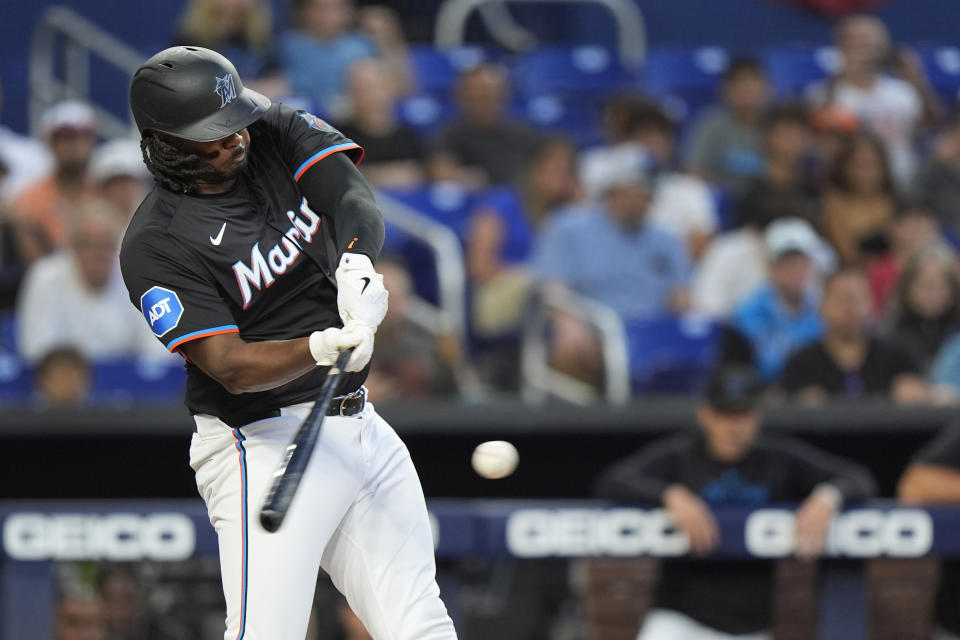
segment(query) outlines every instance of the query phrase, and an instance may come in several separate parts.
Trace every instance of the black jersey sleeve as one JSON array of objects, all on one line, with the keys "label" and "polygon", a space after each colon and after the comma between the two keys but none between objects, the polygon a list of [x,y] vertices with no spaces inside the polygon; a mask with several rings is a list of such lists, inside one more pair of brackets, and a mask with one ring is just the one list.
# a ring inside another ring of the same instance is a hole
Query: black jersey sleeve
[{"label": "black jersey sleeve", "polygon": [[155,236],[124,245],[121,251],[121,270],[131,301],[140,311],[153,333],[167,349],[173,352],[189,341],[220,334],[239,332],[238,326],[212,280],[202,275],[203,269],[189,253],[173,241],[163,242],[163,237]]},{"label": "black jersey sleeve", "polygon": [[781,459],[777,465],[787,476],[788,480],[794,487],[791,493],[798,495],[809,495],[818,485],[829,484],[838,489],[845,502],[862,500],[876,495],[877,488],[873,477],[865,467],[853,461],[829,454],[803,442],[787,438],[768,441],[769,450]]},{"label": "black jersey sleeve", "polygon": [[296,110],[281,104],[270,109],[262,119],[263,125],[270,129],[284,162],[296,182],[314,165],[330,155],[337,153],[345,153],[354,164],[359,164],[363,156],[363,149],[355,142],[347,138],[331,125],[314,115],[302,110]]},{"label": "black jersey sleeve", "polygon": [[690,438],[686,436],[678,436],[657,441],[603,471],[595,483],[593,492],[596,497],[612,500],[627,501],[637,501],[654,504],[660,504],[663,492],[671,485],[679,481],[678,472],[683,458],[690,448]]},{"label": "black jersey sleeve", "polygon": [[956,423],[945,429],[932,441],[917,452],[911,462],[915,463],[948,467],[954,469],[960,470],[960,423]]}]

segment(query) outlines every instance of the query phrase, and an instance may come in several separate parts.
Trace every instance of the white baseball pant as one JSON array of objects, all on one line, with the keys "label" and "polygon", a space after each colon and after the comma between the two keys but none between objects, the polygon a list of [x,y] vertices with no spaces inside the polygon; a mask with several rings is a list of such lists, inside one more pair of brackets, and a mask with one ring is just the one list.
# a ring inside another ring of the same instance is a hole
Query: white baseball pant
[{"label": "white baseball pant", "polygon": [[636,640],[769,640],[771,636],[767,633],[739,634],[734,635],[722,633],[701,624],[689,617],[678,612],[665,609],[653,609],[646,615],[643,626]]},{"label": "white baseball pant", "polygon": [[213,416],[195,415],[197,429],[190,448],[190,463],[219,541],[222,582],[227,607],[225,640],[304,640],[319,568],[323,567],[375,640],[456,640],[456,632],[439,595],[436,581],[433,541],[421,484],[404,443],[368,402],[362,413],[349,417],[329,416],[281,530],[270,535],[260,526],[258,515],[274,471],[313,403],[304,403],[281,409],[281,415],[234,429]]}]

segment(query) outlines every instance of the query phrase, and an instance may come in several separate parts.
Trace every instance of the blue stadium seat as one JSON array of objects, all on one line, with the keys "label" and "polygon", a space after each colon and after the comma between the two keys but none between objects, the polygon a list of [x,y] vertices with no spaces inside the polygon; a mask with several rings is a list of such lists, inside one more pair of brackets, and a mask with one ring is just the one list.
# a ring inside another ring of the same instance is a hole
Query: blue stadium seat
[{"label": "blue stadium seat", "polygon": [[614,50],[598,45],[582,45],[578,46],[547,46],[535,49],[521,56],[514,70],[514,87],[521,96],[537,96],[547,94],[580,92],[606,94],[635,85],[635,75],[623,66]]},{"label": "blue stadium seat", "polygon": [[960,50],[957,46],[921,45],[915,48],[927,72],[931,84],[951,108],[960,97]]},{"label": "blue stadium seat", "polygon": [[714,214],[718,223],[718,233],[732,229],[736,222],[735,217],[735,197],[730,191],[718,185],[710,185],[710,191]]},{"label": "blue stadium seat", "polygon": [[635,393],[687,393],[697,391],[706,379],[714,363],[721,330],[720,326],[705,317],[687,316],[681,318],[671,317],[627,323],[626,329],[628,337],[632,386]]},{"label": "blue stadium seat", "polygon": [[777,95],[782,97],[801,96],[811,85],[823,80],[838,70],[841,63],[840,55],[832,46],[816,45],[790,44],[768,49],[762,57]]},{"label": "blue stadium seat", "polygon": [[718,84],[730,61],[730,54],[726,49],[716,46],[683,47],[672,46],[654,48],[649,52],[641,75],[642,85],[646,91],[660,97],[670,96],[670,99],[686,110],[681,119],[688,118],[703,107],[716,101]]},{"label": "blue stadium seat", "polygon": [[600,126],[602,105],[596,97],[590,96],[580,99],[573,95],[563,96],[555,94],[543,94],[526,98],[513,107],[516,117],[529,122],[542,129],[562,134],[570,138],[577,146],[582,148],[601,143],[604,137]]},{"label": "blue stadium seat", "polygon": [[410,47],[410,59],[419,90],[428,93],[437,93],[448,92],[453,86],[459,74],[482,63],[495,61],[497,56],[493,50],[478,46],[463,46],[440,51],[431,45],[415,45]]},{"label": "blue stadium seat", "polygon": [[397,104],[397,116],[400,122],[426,136],[435,135],[437,127],[451,119],[455,110],[448,93],[419,93],[404,98]]},{"label": "blue stadium seat", "polygon": [[[453,183],[433,183],[412,189],[393,189],[383,190],[384,194],[406,205],[421,214],[451,229],[463,243],[466,236],[469,218],[476,202],[476,197]],[[439,301],[439,288],[434,257],[428,247],[387,222],[386,227],[386,236],[383,253],[396,255],[406,264],[412,276],[417,294],[426,300],[435,303]]]},{"label": "blue stadium seat", "polygon": [[462,241],[466,235],[468,220],[477,200],[476,196],[454,183],[436,182],[408,189],[382,189],[384,194],[408,206],[431,219],[444,225],[453,230]]},{"label": "blue stadium seat", "polygon": [[0,349],[0,403],[21,403],[32,395],[32,374],[22,361],[11,353]]},{"label": "blue stadium seat", "polygon": [[186,377],[184,366],[174,360],[160,362],[128,359],[99,363],[93,366],[93,379],[92,396],[95,400],[110,403],[163,402],[177,401],[182,398]]}]

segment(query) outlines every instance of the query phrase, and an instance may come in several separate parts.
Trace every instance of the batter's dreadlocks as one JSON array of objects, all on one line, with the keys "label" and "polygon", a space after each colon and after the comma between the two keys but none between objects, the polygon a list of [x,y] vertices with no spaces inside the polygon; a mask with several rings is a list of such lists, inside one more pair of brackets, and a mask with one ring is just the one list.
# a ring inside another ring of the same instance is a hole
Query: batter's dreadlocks
[{"label": "batter's dreadlocks", "polygon": [[220,174],[206,162],[216,156],[216,152],[210,156],[187,153],[158,133],[151,131],[145,131],[141,140],[141,148],[146,166],[158,184],[177,193],[195,193],[198,180],[220,178]]}]

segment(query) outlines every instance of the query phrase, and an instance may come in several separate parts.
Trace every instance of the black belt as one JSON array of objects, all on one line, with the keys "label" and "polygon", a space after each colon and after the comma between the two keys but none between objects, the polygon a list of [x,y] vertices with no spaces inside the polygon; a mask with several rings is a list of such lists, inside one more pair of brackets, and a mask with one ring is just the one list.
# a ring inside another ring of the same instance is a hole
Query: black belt
[{"label": "black belt", "polygon": [[337,396],[332,398],[326,413],[327,416],[353,416],[363,411],[366,401],[366,389],[362,387],[353,393]]}]

